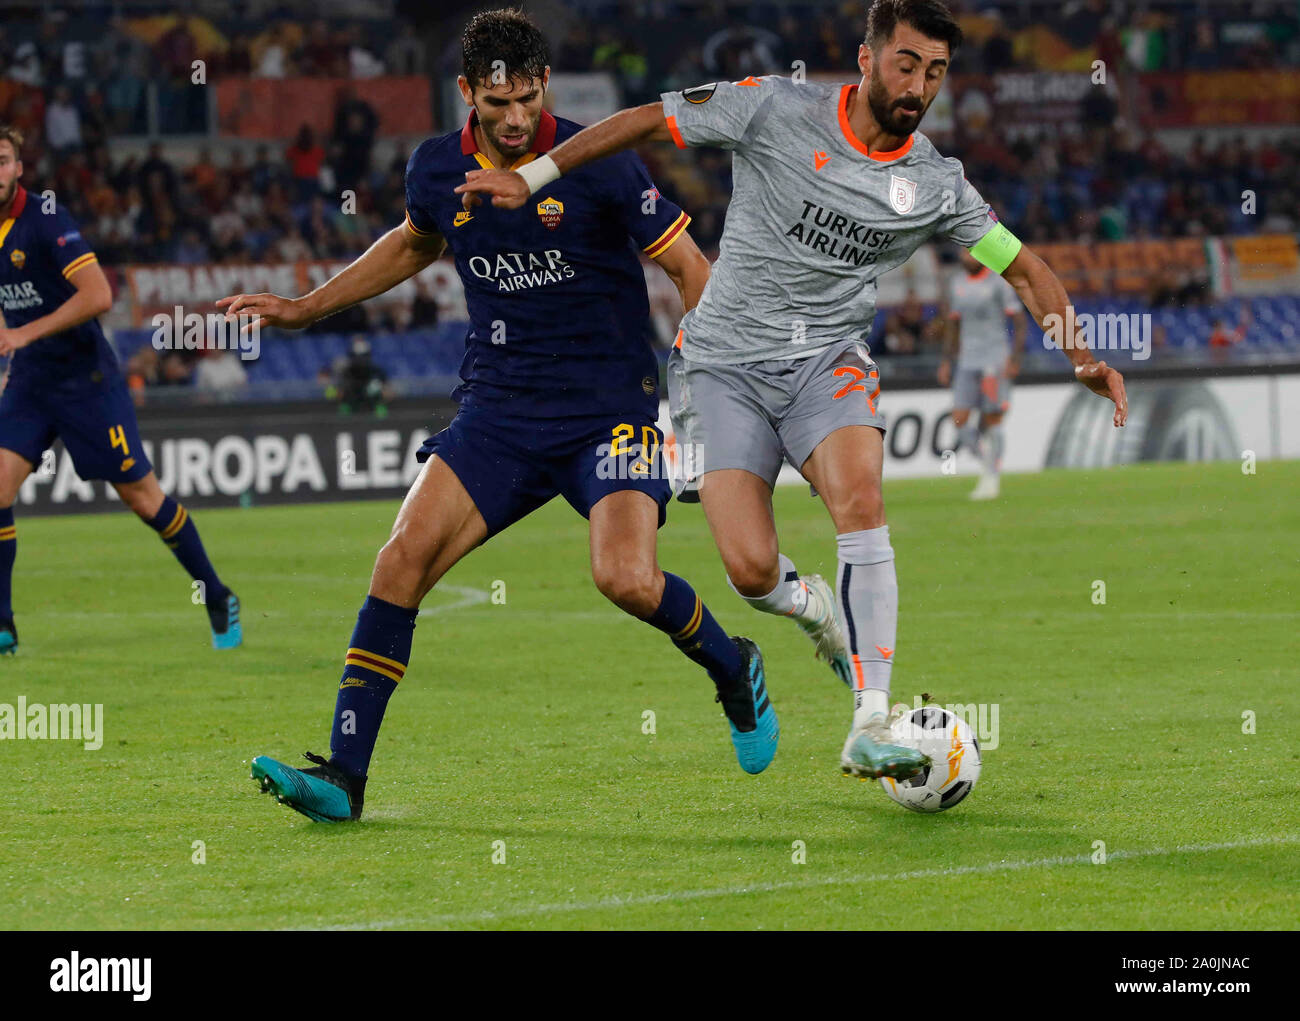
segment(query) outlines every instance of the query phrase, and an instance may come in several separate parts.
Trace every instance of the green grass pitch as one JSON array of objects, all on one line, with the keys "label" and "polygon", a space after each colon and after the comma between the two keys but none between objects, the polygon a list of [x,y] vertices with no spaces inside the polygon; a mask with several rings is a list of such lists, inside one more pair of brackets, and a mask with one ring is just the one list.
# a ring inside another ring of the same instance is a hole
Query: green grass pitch
[{"label": "green grass pitch", "polygon": [[[325,752],[340,663],[374,558],[397,508],[388,501],[195,513],[217,567],[243,598],[246,645],[235,653],[214,653],[187,579],[153,535],[127,514],[20,521],[15,594],[22,649],[0,664],[0,701],[104,703],[105,742],[97,752],[70,741],[1,741],[0,917],[21,928],[451,927],[592,928],[1291,928],[1300,914],[1294,867],[1300,836],[1300,753],[1296,741],[1300,463],[1262,463],[1253,477],[1234,464],[1148,466],[1006,478],[1000,502],[969,504],[970,479],[945,478],[885,485],[902,596],[894,696],[999,705],[999,747],[986,751],[980,785],[956,810],[928,817],[904,812],[874,784],[841,778],[837,760],[850,717],[851,699],[789,622],[749,612],[728,589],[699,508],[674,505],[661,539],[661,563],[692,580],[728,630],[753,636],[762,646],[783,735],[776,762],[759,778],[739,771],[709,681],[659,634],[608,606],[589,583],[585,523],[558,501],[467,558],[426,603],[407,677],[388,708],[360,825],[316,825],[256,792],[247,763],[261,752],[295,763],[303,749]],[[803,570],[834,574],[833,531],[819,502],[792,486],[775,497],[783,547]],[[1106,583],[1106,604],[1093,604],[1095,580]],[[655,734],[642,733],[645,710],[655,713]],[[504,605],[483,599],[504,582]]]}]

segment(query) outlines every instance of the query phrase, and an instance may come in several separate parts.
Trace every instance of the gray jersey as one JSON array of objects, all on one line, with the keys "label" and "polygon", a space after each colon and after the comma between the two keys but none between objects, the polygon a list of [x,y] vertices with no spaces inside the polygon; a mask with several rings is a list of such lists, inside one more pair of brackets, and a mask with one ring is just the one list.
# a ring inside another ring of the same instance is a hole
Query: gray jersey
[{"label": "gray jersey", "polygon": [[1006,364],[1009,352],[1009,340],[1006,316],[1020,310],[1019,300],[1007,282],[985,266],[973,276],[962,269],[951,279],[948,291],[949,315],[959,323],[959,349],[956,364],[957,369],[973,369],[999,372]]},{"label": "gray jersey", "polygon": [[678,145],[714,146],[733,150],[733,189],[717,262],[698,306],[682,320],[682,352],[692,360],[718,364],[801,358],[846,341],[866,342],[875,313],[878,276],[904,263],[922,243],[938,235],[970,249],[998,224],[989,207],[965,178],[959,160],[942,157],[924,135],[915,132],[897,151],[868,153],[848,128],[847,103],[856,86],[832,86],[771,76],[717,84],[662,96],[670,131]]}]

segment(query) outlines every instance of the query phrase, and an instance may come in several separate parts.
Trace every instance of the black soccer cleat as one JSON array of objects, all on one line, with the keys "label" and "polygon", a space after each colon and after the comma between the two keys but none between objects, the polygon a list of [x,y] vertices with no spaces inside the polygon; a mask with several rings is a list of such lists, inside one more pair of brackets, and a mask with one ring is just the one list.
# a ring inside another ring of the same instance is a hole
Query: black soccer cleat
[{"label": "black soccer cleat", "polygon": [[11,655],[16,652],[18,645],[18,636],[13,617],[8,618],[0,618],[0,655]]},{"label": "black soccer cleat", "polygon": [[240,617],[240,603],[238,597],[229,589],[225,598],[206,606],[211,628],[213,648],[218,650],[236,648],[242,644],[242,627]]},{"label": "black soccer cleat", "polygon": [[762,655],[757,645],[747,638],[732,637],[742,662],[740,674],[730,685],[719,687],[716,699],[722,705],[728,721],[733,745],[739,763],[744,771],[751,774],[761,773],[771,762],[775,755],[779,739],[779,726],[775,710],[767,693]]}]

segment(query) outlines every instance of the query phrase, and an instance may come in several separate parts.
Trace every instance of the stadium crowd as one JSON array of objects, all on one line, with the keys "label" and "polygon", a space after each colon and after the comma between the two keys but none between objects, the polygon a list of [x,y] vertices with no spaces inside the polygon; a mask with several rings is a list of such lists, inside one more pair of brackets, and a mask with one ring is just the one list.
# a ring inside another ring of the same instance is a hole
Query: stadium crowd
[{"label": "stadium crowd", "polygon": [[[437,46],[402,21],[268,18],[254,28],[187,17],[167,18],[150,33],[121,16],[93,28],[55,11],[27,30],[0,29],[0,120],[23,130],[27,188],[52,188],[69,207],[105,263],[228,263],[352,257],[403,218],[403,171],[412,139],[378,138],[378,112],[346,85],[348,81],[388,73],[455,75],[460,55],[454,40]],[[1300,141],[1236,138],[1199,139],[1183,153],[1169,150],[1122,113],[1110,94],[1098,89],[1079,106],[1079,130],[1010,139],[1004,130],[963,130],[961,109],[942,148],[963,160],[967,176],[1029,243],[1294,231],[1300,228]],[[627,103],[651,99],[662,90],[768,71],[788,73],[792,60],[803,60],[809,73],[850,69],[861,28],[862,4],[748,4],[744,24],[723,4],[686,1],[625,4],[597,1],[572,5],[582,14],[557,29],[553,64],[565,72],[604,70],[615,74]],[[1229,37],[1211,17],[1178,17],[1160,0],[1133,9],[1103,0],[1075,0],[1058,6],[1033,4],[1033,21],[1072,47],[1092,49],[1122,70],[1295,67],[1300,61],[1300,36],[1293,6],[1261,2]],[[308,125],[285,124],[285,138],[248,147],[215,141],[182,166],[156,138],[145,148],[114,144],[122,136],[140,137],[153,95],[155,123],[164,137],[193,130],[209,114],[189,76],[195,59],[208,61],[207,75],[321,76],[341,82],[330,132],[319,138]],[[707,150],[683,154],[661,146],[645,154],[660,187],[693,215],[692,234],[706,251],[716,250],[731,189],[729,155]],[[957,71],[979,73],[1036,68],[1041,48],[1026,47],[1015,28],[1022,13],[1020,0],[959,2],[973,28]],[[423,308],[370,310],[336,329],[397,328],[434,312],[422,295]],[[1240,196],[1249,190],[1257,196],[1254,211],[1245,211]],[[168,369],[161,364],[150,375],[166,382]],[[338,197],[345,188],[356,194],[346,207]],[[671,16],[674,32],[658,31]]]},{"label": "stadium crowd", "polygon": [[[216,262],[340,257],[359,251],[402,216],[405,145],[376,142],[377,111],[343,88],[329,137],[317,138],[307,126],[287,125],[285,142],[260,145],[250,157],[240,147],[223,146],[224,159],[203,148],[192,166],[176,166],[156,143],[144,157],[120,154],[109,140],[137,129],[148,69],[179,98],[189,92],[190,63],[199,55],[212,62],[207,74],[316,75],[346,80],[394,71],[425,71],[425,50],[401,23],[271,20],[259,31],[231,31],[219,48],[193,19],[176,19],[148,45],[118,17],[90,43],[68,39],[64,17],[52,13],[31,39],[0,38],[0,118],[26,134],[27,183],[65,196],[107,262]],[[969,176],[1030,242],[1295,230],[1300,220],[1300,148],[1294,143],[1226,141],[1172,154],[1119,115],[1113,100],[1100,93],[1080,111],[1089,133],[1006,142],[1004,131],[957,131],[944,148],[963,160]],[[673,3],[683,19],[671,37],[701,39],[700,45],[658,54],[649,16],[664,17],[663,4],[590,3],[556,45],[555,66],[566,71],[608,70],[617,74],[629,103],[706,80],[788,68],[793,59],[805,60],[810,72],[842,70],[852,64],[861,3],[832,6],[749,5],[748,25],[722,20],[715,5]],[[1106,0],[1079,0],[1035,12],[1064,40],[1131,63],[1153,50],[1167,67],[1265,67],[1296,60],[1296,22],[1283,5],[1267,5],[1235,46],[1225,46],[1208,19],[1173,18],[1151,3],[1121,27]],[[650,153],[665,191],[682,201],[695,217],[694,233],[706,249],[716,245],[731,184],[726,155]],[[979,4],[981,30],[958,70],[993,71],[1030,67],[1032,54],[1018,51],[1008,26],[1016,5]],[[1254,214],[1243,213],[1233,198],[1249,188],[1259,197]],[[337,197],[344,188],[356,190],[355,209],[343,210]],[[1159,43],[1134,43],[1138,32],[1155,34]]]}]

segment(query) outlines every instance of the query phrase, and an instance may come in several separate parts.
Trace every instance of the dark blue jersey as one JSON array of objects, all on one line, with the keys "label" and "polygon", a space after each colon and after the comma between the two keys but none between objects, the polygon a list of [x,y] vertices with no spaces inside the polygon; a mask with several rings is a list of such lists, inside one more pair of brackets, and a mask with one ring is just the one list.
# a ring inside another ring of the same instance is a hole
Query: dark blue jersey
[{"label": "dark blue jersey", "polygon": [[[583,166],[539,190],[518,210],[498,209],[485,202],[467,213],[453,189],[464,181],[466,171],[492,166],[475,141],[473,113],[462,131],[427,140],[414,151],[406,171],[407,228],[418,234],[442,234],[450,247],[463,283],[471,322],[457,396],[463,406],[499,408],[503,414],[531,418],[553,418],[640,412],[653,418],[657,412],[658,370],[651,343],[649,304],[638,252],[657,257],[684,234],[689,217],[658,194],[642,161],[628,151]],[[582,129],[581,125],[543,113],[532,151],[515,164],[516,168]]]},{"label": "dark blue jersey", "polygon": [[[0,304],[7,327],[15,328],[52,313],[77,292],[70,278],[97,259],[71,217],[59,203],[48,212],[19,185],[12,203],[9,218],[0,222]],[[10,380],[25,382],[77,378],[104,380],[119,375],[117,360],[95,318],[80,325],[40,339],[15,352],[10,362]]]}]

